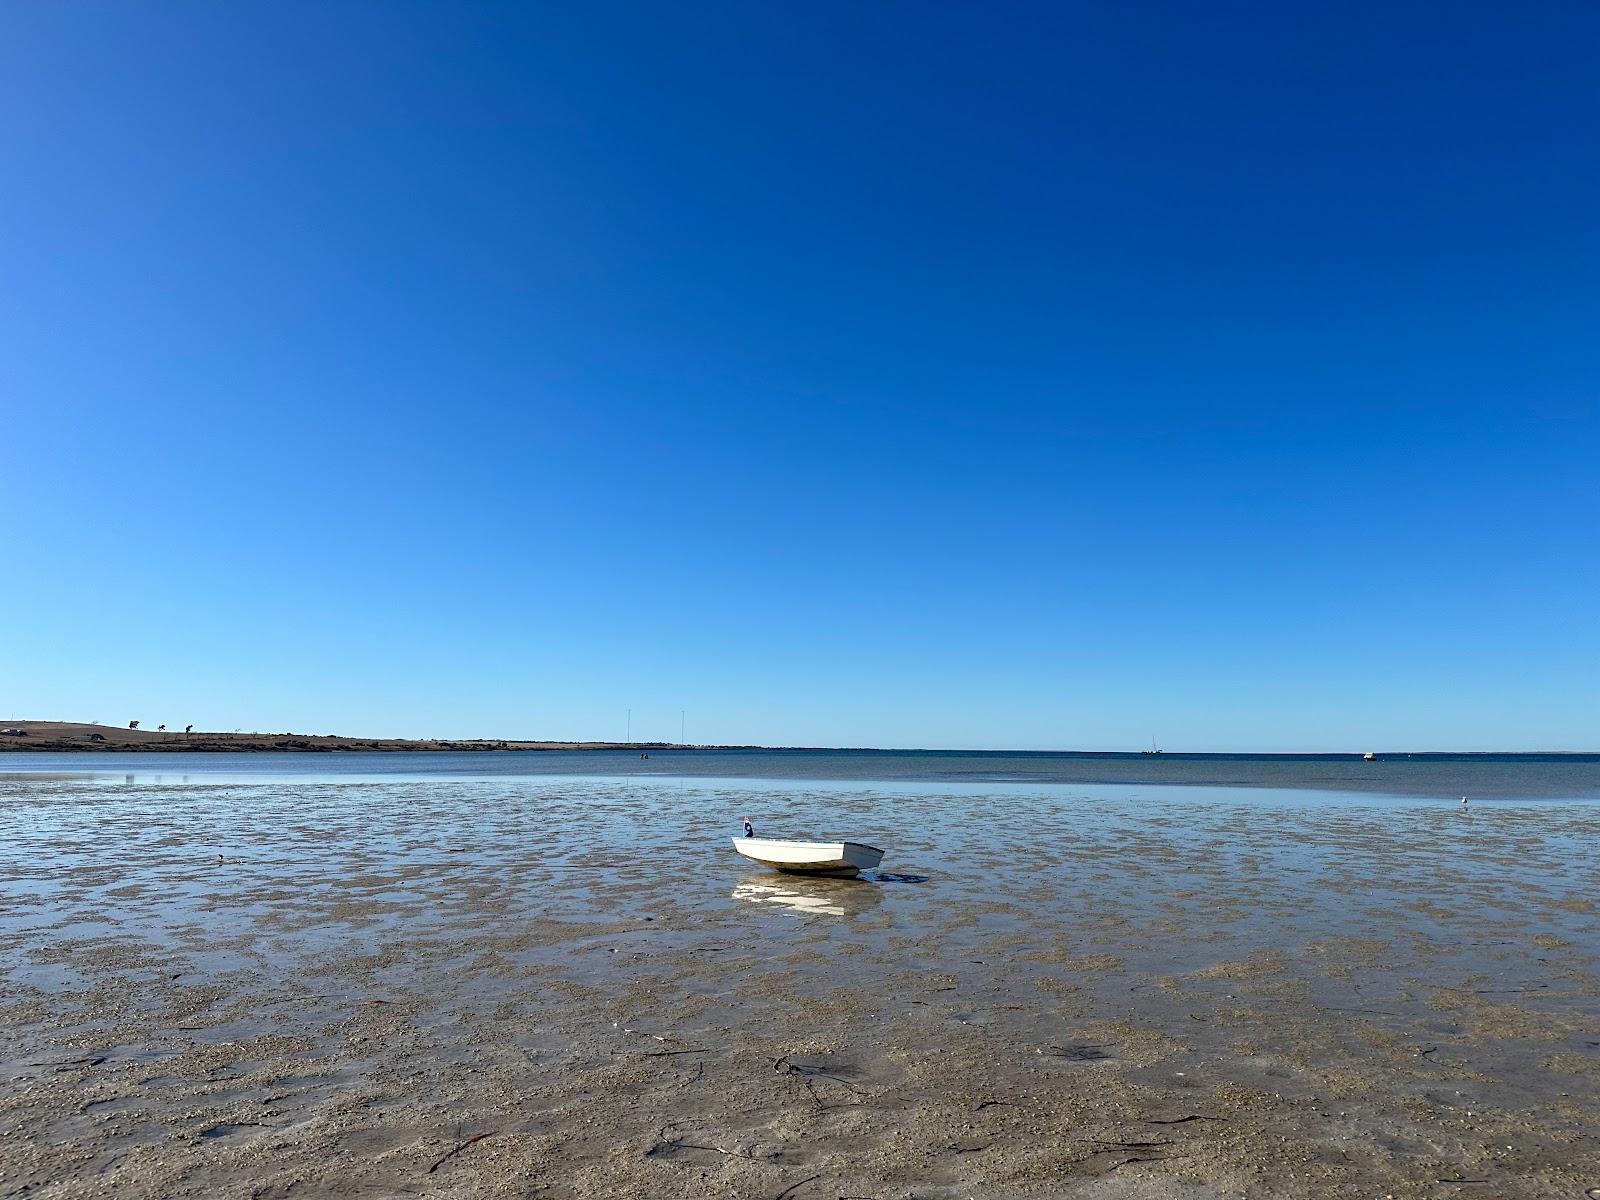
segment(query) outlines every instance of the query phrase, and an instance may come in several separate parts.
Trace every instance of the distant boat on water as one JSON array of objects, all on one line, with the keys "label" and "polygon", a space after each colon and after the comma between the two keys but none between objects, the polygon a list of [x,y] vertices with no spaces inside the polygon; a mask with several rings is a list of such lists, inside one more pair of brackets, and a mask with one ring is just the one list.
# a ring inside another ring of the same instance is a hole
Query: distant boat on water
[{"label": "distant boat on water", "polygon": [[1375,752],[1369,751],[1362,754],[1363,761],[1375,761],[1377,756],[1376,756]]},{"label": "distant boat on water", "polygon": [[1161,754],[1162,750],[1158,748],[1154,737],[1152,737],[1152,744],[1150,749],[1141,751],[1142,754],[1151,755]]}]

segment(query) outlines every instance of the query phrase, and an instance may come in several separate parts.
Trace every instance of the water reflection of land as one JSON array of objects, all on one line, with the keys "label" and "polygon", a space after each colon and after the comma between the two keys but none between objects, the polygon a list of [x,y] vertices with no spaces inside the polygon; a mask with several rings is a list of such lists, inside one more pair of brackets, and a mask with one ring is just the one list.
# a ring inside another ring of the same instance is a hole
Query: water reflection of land
[{"label": "water reflection of land", "polygon": [[753,903],[778,906],[808,915],[843,916],[860,914],[873,908],[881,902],[882,895],[879,887],[866,879],[810,878],[774,874],[750,875],[740,880],[731,893],[732,898]]}]

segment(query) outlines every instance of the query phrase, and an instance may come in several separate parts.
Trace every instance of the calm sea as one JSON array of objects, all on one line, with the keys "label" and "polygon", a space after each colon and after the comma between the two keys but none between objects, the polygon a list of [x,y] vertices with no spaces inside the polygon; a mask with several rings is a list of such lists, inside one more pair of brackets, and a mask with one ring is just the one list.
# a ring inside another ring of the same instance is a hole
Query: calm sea
[{"label": "calm sea", "polygon": [[90,775],[138,781],[200,781],[222,777],[307,776],[339,778],[505,778],[529,776],[635,777],[922,784],[1055,785],[1088,784],[1268,788],[1437,798],[1600,800],[1600,754],[1396,754],[1366,762],[1354,755],[1134,754],[864,750],[653,750],[645,757],[636,751],[349,753],[8,753],[0,756],[0,772]]}]

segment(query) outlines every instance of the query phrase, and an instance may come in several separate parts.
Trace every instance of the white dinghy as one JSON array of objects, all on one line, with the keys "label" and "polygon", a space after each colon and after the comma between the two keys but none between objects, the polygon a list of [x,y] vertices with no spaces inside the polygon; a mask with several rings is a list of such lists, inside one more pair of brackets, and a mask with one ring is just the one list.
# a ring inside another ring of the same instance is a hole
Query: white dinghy
[{"label": "white dinghy", "polygon": [[784,872],[840,876],[854,876],[862,870],[877,867],[884,856],[884,850],[865,844],[851,841],[827,842],[810,842],[761,838],[747,836],[732,838],[734,850],[752,861]]}]

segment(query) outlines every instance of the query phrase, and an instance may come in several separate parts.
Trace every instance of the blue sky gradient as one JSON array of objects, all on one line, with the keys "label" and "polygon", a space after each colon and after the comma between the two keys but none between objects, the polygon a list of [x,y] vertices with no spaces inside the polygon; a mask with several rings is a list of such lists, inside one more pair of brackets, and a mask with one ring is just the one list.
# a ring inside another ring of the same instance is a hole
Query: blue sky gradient
[{"label": "blue sky gradient", "polygon": [[629,707],[636,737],[716,742],[1053,748],[1292,749],[1600,748],[1600,95],[1600,10],[1588,4],[1499,5],[519,5],[11,4],[0,15],[0,497],[1,715],[374,734],[620,738]]}]

